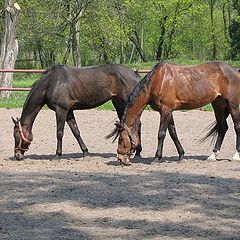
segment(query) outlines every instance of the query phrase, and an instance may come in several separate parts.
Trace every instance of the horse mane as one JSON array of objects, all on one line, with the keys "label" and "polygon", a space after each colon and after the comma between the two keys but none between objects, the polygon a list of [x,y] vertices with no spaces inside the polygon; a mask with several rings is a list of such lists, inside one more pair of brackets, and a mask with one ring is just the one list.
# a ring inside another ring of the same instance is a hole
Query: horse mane
[{"label": "horse mane", "polygon": [[46,78],[46,74],[47,76],[49,72],[51,72],[54,67],[54,66],[50,68],[49,68],[43,72],[41,77],[34,82],[31,87],[32,88],[44,79]]},{"label": "horse mane", "polygon": [[[151,78],[160,64],[162,64],[162,62],[160,62],[155,65],[149,73],[147,73],[135,87],[129,96],[125,107],[123,115],[121,119],[121,124],[123,124],[125,122],[127,114],[128,108],[133,104],[136,99],[140,94],[143,89],[144,89],[145,85],[149,85],[151,82]],[[109,134],[104,138],[108,139],[114,137],[113,142],[116,140],[119,135],[120,132],[118,127],[115,127],[110,134]]]},{"label": "horse mane", "polygon": [[34,82],[31,87],[31,89],[29,93],[26,98],[23,108],[24,108],[28,101],[28,100],[33,93],[35,88],[37,88],[35,87],[39,85],[38,84],[45,80],[46,78],[47,80],[47,78],[52,71],[55,66],[54,66],[50,68],[49,68],[43,72],[41,77]]},{"label": "horse mane", "polygon": [[124,110],[124,113],[121,120],[121,123],[124,123],[126,118],[128,108],[133,104],[136,99],[140,94],[143,89],[144,89],[145,85],[149,85],[151,83],[151,79],[152,75],[153,75],[160,64],[163,64],[161,63],[157,63],[152,69],[149,73],[146,74],[136,86],[133,90],[131,94],[129,96],[127,101],[126,106]]}]

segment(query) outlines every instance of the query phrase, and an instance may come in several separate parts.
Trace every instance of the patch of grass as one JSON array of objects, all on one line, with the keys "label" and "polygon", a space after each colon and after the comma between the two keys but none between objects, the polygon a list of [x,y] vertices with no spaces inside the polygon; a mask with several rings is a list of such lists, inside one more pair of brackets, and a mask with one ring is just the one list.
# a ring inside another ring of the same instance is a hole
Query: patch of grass
[{"label": "patch of grass", "polygon": [[28,93],[29,92],[22,92],[18,91],[20,92],[13,92],[10,98],[1,98],[0,101],[0,108],[22,108]]},{"label": "patch of grass", "polygon": [[39,79],[40,79],[41,75],[41,74],[37,73],[39,74],[33,73],[14,73],[13,80],[13,87],[31,87],[34,82]]},{"label": "patch of grass", "polygon": [[207,104],[207,105],[203,107],[203,110],[206,111],[213,111],[212,105],[211,104]]},{"label": "patch of grass", "polygon": [[[0,98],[0,108],[22,108],[26,98],[29,92],[27,91],[13,91],[10,98]],[[34,82],[40,78],[41,74],[23,73],[14,73],[13,80],[13,87],[26,88],[31,87]]]},{"label": "patch of grass", "polygon": [[96,109],[99,110],[110,110],[114,111],[115,109],[115,108],[112,103],[113,102],[109,101],[107,102],[102,105],[97,107]]}]

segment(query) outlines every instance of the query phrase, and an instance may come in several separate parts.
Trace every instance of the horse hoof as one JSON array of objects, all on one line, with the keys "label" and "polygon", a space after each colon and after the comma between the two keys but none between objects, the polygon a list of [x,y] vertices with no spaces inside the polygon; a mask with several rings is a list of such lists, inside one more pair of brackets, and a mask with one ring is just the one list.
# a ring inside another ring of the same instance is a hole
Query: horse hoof
[{"label": "horse hoof", "polygon": [[60,161],[60,159],[61,159],[59,155],[56,155],[49,160],[51,161]]},{"label": "horse hoof", "polygon": [[83,153],[83,157],[86,157],[90,155],[88,151],[84,151]]},{"label": "horse hoof", "polygon": [[160,163],[164,162],[161,158],[155,157],[154,157],[151,163]]},{"label": "horse hoof", "polygon": [[184,157],[182,154],[180,157],[179,155],[178,162],[179,162],[184,159],[182,158]]},{"label": "horse hoof", "polygon": [[213,152],[207,159],[207,161],[212,162],[217,161],[216,157],[218,153]]},{"label": "horse hoof", "polygon": [[135,156],[135,157],[140,158],[142,158],[140,153],[136,153]]},{"label": "horse hoof", "polygon": [[236,152],[234,156],[232,158],[233,161],[240,161],[240,159],[239,152]]}]

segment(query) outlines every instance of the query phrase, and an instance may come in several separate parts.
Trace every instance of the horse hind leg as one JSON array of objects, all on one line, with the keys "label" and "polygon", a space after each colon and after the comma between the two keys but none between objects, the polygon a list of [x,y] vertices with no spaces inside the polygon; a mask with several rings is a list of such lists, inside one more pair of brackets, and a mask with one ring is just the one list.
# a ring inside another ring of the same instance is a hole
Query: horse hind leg
[{"label": "horse hind leg", "polygon": [[67,119],[66,120],[71,130],[79,145],[82,151],[84,156],[86,156],[88,154],[88,150],[86,146],[81,137],[79,129],[76,122],[74,114],[72,110],[70,110],[67,115]]},{"label": "horse hind leg", "polygon": [[217,134],[217,138],[213,149],[213,153],[208,157],[208,160],[212,160],[215,161],[217,156],[219,153],[226,133],[228,129],[228,125],[226,120],[229,115],[229,112],[227,102],[223,98],[219,97],[212,102],[212,104],[214,111],[216,120],[216,124],[212,129],[208,135],[214,135],[215,131]]},{"label": "horse hind leg", "polygon": [[234,128],[236,133],[236,152],[234,156],[233,155],[232,160],[235,160],[240,161],[240,114],[238,105],[236,104],[235,106],[231,106],[229,107],[231,116],[234,124]]}]

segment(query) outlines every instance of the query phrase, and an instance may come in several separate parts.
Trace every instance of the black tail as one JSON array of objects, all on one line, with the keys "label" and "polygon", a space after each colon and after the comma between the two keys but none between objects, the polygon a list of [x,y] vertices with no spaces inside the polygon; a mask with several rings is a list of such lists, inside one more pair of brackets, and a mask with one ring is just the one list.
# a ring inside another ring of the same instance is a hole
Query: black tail
[{"label": "black tail", "polygon": [[211,137],[212,137],[211,144],[212,145],[214,145],[216,141],[217,136],[219,132],[219,128],[217,123],[216,121],[212,123],[207,127],[206,132],[207,130],[207,132],[205,136],[201,139],[201,142],[203,142],[207,140]]}]

